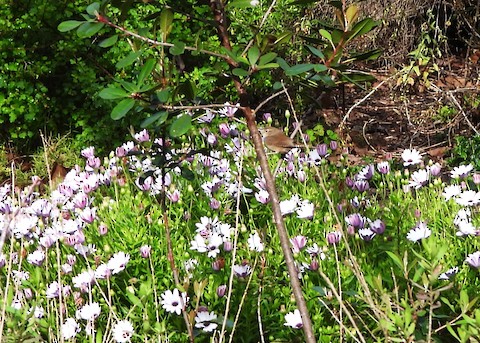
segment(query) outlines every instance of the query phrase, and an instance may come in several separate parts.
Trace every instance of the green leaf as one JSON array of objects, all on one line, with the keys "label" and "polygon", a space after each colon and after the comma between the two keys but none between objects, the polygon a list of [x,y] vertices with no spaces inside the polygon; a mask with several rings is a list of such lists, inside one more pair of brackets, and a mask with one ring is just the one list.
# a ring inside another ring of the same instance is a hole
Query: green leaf
[{"label": "green leaf", "polygon": [[139,74],[137,84],[139,86],[143,85],[144,82],[147,76],[149,76],[153,70],[156,64],[156,60],[154,59],[148,59],[143,66]]},{"label": "green leaf", "polygon": [[168,101],[170,97],[170,88],[165,88],[167,89],[164,89],[155,93],[157,97],[160,102],[164,103]]},{"label": "green leaf", "polygon": [[241,68],[234,68],[232,71],[233,74],[240,77],[245,77],[249,75],[249,72]]},{"label": "green leaf", "polygon": [[99,92],[99,96],[103,99],[109,100],[122,98],[126,98],[130,96],[130,93],[129,93],[124,90],[120,88],[114,87],[108,87]]},{"label": "green leaf", "polygon": [[100,9],[100,3],[96,2],[95,2],[91,4],[86,8],[86,11],[89,15],[96,16],[96,13],[98,13]]},{"label": "green leaf", "polygon": [[279,64],[275,63],[269,63],[262,65],[258,65],[257,68],[259,70],[265,69],[269,69],[278,68],[279,66]]},{"label": "green leaf", "polygon": [[174,46],[170,47],[170,49],[169,50],[172,55],[180,55],[184,53],[186,44],[180,41],[176,40],[174,41],[173,42]]},{"label": "green leaf", "polygon": [[167,120],[168,116],[168,112],[166,111],[162,111],[154,114],[144,120],[141,124],[141,128],[145,128],[150,126],[151,124],[155,123],[155,126],[159,126],[165,122]]},{"label": "green leaf", "polygon": [[369,32],[374,28],[379,25],[379,21],[374,21],[374,20],[370,18],[366,18],[354,25],[354,26],[349,34],[349,36],[347,40],[346,41],[347,43],[352,40],[361,35],[365,34]]},{"label": "green leaf", "polygon": [[106,48],[114,45],[118,40],[118,35],[114,35],[101,41],[98,45],[103,48]]},{"label": "green leaf", "polygon": [[103,23],[95,22],[84,22],[78,27],[77,31],[77,35],[81,38],[87,38],[92,36],[98,32],[104,25]]},{"label": "green leaf", "polygon": [[314,71],[318,73],[323,72],[328,70],[328,69],[325,65],[321,64],[317,64],[315,65],[314,66]]},{"label": "green leaf", "polygon": [[117,63],[115,66],[117,69],[120,69],[130,65],[141,55],[142,51],[143,50],[137,50],[139,51],[129,53],[128,55],[119,61]]},{"label": "green leaf", "polygon": [[323,53],[318,49],[312,46],[308,45],[307,44],[307,48],[316,56],[323,60],[325,59],[325,57]]},{"label": "green leaf", "polygon": [[393,261],[397,266],[400,269],[398,270],[403,270],[404,268],[403,264],[401,260],[395,253],[388,251],[386,251],[387,254]]},{"label": "green leaf", "polygon": [[173,18],[174,20],[174,14],[170,9],[166,8],[162,10],[160,17],[159,23],[161,31],[167,36],[170,32],[172,28]]},{"label": "green leaf", "polygon": [[187,180],[189,181],[193,181],[195,179],[195,175],[190,169],[183,167],[181,167],[181,176]]},{"label": "green leaf", "polygon": [[274,60],[277,56],[277,53],[271,52],[261,56],[258,62],[258,65],[261,66],[265,65],[265,64],[269,63]]},{"label": "green leaf", "polygon": [[132,293],[128,291],[124,293],[134,306],[137,306],[141,308],[144,308],[144,306],[140,299]]},{"label": "green leaf", "polygon": [[291,68],[285,60],[279,57],[278,58],[277,56],[276,61],[282,69],[286,71],[290,69]]},{"label": "green leaf", "polygon": [[230,7],[239,8],[243,8],[252,7],[251,2],[251,0],[235,0],[233,1],[228,3],[229,8]]},{"label": "green leaf", "polygon": [[196,88],[193,82],[187,80],[183,82],[177,87],[177,92],[185,97],[186,99],[191,100],[195,99],[196,95]]},{"label": "green leaf", "polygon": [[192,126],[191,122],[192,118],[187,114],[183,114],[176,118],[176,119],[172,124],[170,128],[169,133],[171,137],[178,137],[184,134],[189,131]]},{"label": "green leaf", "polygon": [[135,103],[134,99],[129,98],[121,101],[115,106],[111,113],[111,118],[114,120],[118,120],[124,117],[133,107]]},{"label": "green leaf", "polygon": [[332,37],[330,33],[324,29],[320,29],[319,31],[320,35],[326,39],[330,42],[332,42]]},{"label": "green leaf", "polygon": [[59,24],[57,28],[60,32],[66,32],[74,29],[81,25],[81,24],[85,22],[82,21],[70,20],[69,21],[65,21]]},{"label": "green leaf", "polygon": [[313,64],[300,64],[292,66],[288,71],[287,69],[286,73],[287,75],[291,76],[300,74],[311,70],[315,67],[314,66]]},{"label": "green leaf", "polygon": [[260,54],[260,52],[257,46],[252,46],[247,52],[249,63],[251,66],[255,65],[259,58]]}]

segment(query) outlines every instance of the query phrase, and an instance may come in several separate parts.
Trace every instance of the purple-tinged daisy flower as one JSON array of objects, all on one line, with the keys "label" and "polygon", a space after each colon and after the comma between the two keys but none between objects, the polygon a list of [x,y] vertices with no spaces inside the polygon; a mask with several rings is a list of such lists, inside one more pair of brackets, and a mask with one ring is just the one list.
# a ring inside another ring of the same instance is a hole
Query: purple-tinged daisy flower
[{"label": "purple-tinged daisy flower", "polygon": [[296,207],[297,218],[304,219],[312,219],[314,215],[314,208],[315,208],[314,204],[308,201],[309,200],[304,200],[299,203],[297,209]]},{"label": "purple-tinged daisy flower", "polygon": [[95,273],[93,270],[89,269],[89,270],[83,272],[72,278],[72,282],[75,288],[79,288],[83,290],[84,291],[88,290],[89,288],[93,283],[95,279]]},{"label": "purple-tinged daisy flower", "polygon": [[195,327],[201,329],[205,332],[211,332],[215,330],[218,326],[218,324],[214,322],[217,320],[217,316],[213,311],[209,313],[208,311],[199,311],[196,316],[195,319],[195,323],[196,321]]},{"label": "purple-tinged daisy flower", "polygon": [[150,140],[149,132],[145,129],[139,132],[134,134],[134,139],[139,143],[146,142]]},{"label": "purple-tinged daisy flower", "polygon": [[424,222],[419,222],[416,227],[410,230],[407,235],[407,239],[413,242],[416,242],[422,239],[427,238],[431,235],[431,231]]},{"label": "purple-tinged daisy flower", "polygon": [[43,263],[45,259],[45,252],[41,250],[36,250],[28,255],[27,257],[27,261],[31,264],[37,266],[41,266]]},{"label": "purple-tinged daisy flower", "polygon": [[74,338],[78,332],[80,332],[81,329],[79,324],[72,318],[67,318],[64,324],[62,324],[61,328],[62,338],[66,340]]},{"label": "purple-tinged daisy flower", "polygon": [[447,201],[451,199],[456,197],[462,193],[462,190],[460,186],[458,185],[450,185],[446,187],[445,187],[443,192],[442,195]]},{"label": "purple-tinged daisy flower", "polygon": [[58,282],[57,281],[53,281],[55,282],[50,283],[48,287],[47,286],[46,295],[47,299],[50,299],[58,297],[60,293],[60,286]]},{"label": "purple-tinged daisy flower", "polygon": [[437,162],[428,168],[428,171],[429,169],[431,175],[437,177],[435,176],[439,176],[441,172],[441,165]]},{"label": "purple-tinged daisy flower", "polygon": [[347,223],[347,224],[351,225],[356,228],[363,228],[365,224],[366,220],[367,219],[360,214],[358,213],[353,213],[346,217],[345,220]]},{"label": "purple-tinged daisy flower", "polygon": [[176,189],[172,192],[167,191],[167,197],[172,203],[176,203],[180,200],[181,194],[179,190],[177,189]]},{"label": "purple-tinged daisy flower", "polygon": [[354,183],[354,187],[352,187],[360,192],[363,192],[369,189],[369,184],[367,180],[357,180]]},{"label": "purple-tinged daisy flower", "polygon": [[465,178],[473,169],[473,165],[469,164],[467,165],[461,165],[457,167],[454,167],[450,174],[451,176],[451,178]]},{"label": "purple-tinged daisy flower", "polygon": [[92,146],[85,148],[82,150],[81,151],[81,156],[88,159],[88,158],[96,156],[95,155],[95,148]]},{"label": "purple-tinged daisy flower", "polygon": [[374,173],[374,166],[372,165],[368,165],[363,168],[356,174],[355,179],[358,180],[369,180],[373,177]]},{"label": "purple-tinged daisy flower", "polygon": [[457,236],[463,236],[472,235],[476,235],[478,231],[474,225],[469,221],[459,221],[457,225],[458,230],[456,233]]},{"label": "purple-tinged daisy flower", "polygon": [[106,279],[110,277],[112,273],[111,269],[109,268],[107,264],[103,263],[96,268],[96,269],[94,273],[95,278],[98,279]]},{"label": "purple-tinged daisy flower", "polygon": [[438,278],[440,280],[449,280],[450,278],[458,273],[459,269],[458,267],[454,267],[441,274],[440,275]]},{"label": "purple-tinged daisy flower", "polygon": [[121,251],[119,252],[114,254],[112,258],[108,261],[108,267],[112,272],[112,274],[116,274],[124,270],[126,266],[126,265],[129,261],[130,257],[130,255],[125,253]]},{"label": "purple-tinged daisy flower", "polygon": [[249,237],[247,240],[248,245],[250,250],[261,252],[264,250],[264,245],[261,240],[260,236],[258,235],[257,231],[254,231]]},{"label": "purple-tinged daisy flower", "polygon": [[383,234],[385,230],[385,225],[383,221],[379,219],[369,223],[371,224],[369,225],[371,230],[372,231],[376,234]]},{"label": "purple-tinged daisy flower", "polygon": [[464,206],[474,206],[480,203],[480,192],[476,192],[472,190],[469,190],[462,192],[455,200],[457,204]]},{"label": "purple-tinged daisy flower", "polygon": [[268,191],[264,190],[261,190],[257,192],[256,191],[255,196],[256,200],[262,204],[266,204],[270,201],[270,197]]},{"label": "purple-tinged daisy flower", "polygon": [[480,268],[480,251],[478,251],[476,252],[468,255],[468,256],[465,261],[466,262],[472,267],[478,269]]},{"label": "purple-tinged daisy flower", "polygon": [[129,342],[134,333],[133,325],[132,325],[130,321],[126,320],[122,320],[120,321],[119,321],[115,324],[114,325],[112,329],[112,335],[114,340],[119,343],[128,342]]},{"label": "purple-tinged daisy flower", "polygon": [[200,123],[211,123],[212,121],[215,117],[216,113],[213,111],[209,109],[206,109],[204,115],[201,116],[197,118],[197,121]]},{"label": "purple-tinged daisy flower", "polygon": [[359,235],[362,240],[367,241],[371,241],[375,236],[376,235],[374,231],[373,231],[369,228],[363,228],[358,230]]},{"label": "purple-tinged daisy flower", "polygon": [[335,244],[339,243],[342,235],[340,231],[336,231],[328,233],[327,233],[326,237],[327,241],[327,243],[332,245]]},{"label": "purple-tinged daisy flower", "polygon": [[306,245],[307,241],[307,237],[306,237],[302,235],[298,235],[290,239],[290,243],[292,244],[292,252],[295,253],[299,253]]},{"label": "purple-tinged daisy flower", "polygon": [[220,116],[229,118],[233,118],[238,109],[238,108],[240,105],[238,102],[236,105],[232,105],[228,102],[224,103],[225,107],[218,110]]},{"label": "purple-tinged daisy flower", "polygon": [[226,293],[227,287],[224,283],[223,285],[218,286],[216,290],[216,293],[219,298],[222,298]]},{"label": "purple-tinged daisy flower", "polygon": [[149,258],[150,256],[152,247],[149,245],[144,245],[140,247],[140,253],[142,258]]},{"label": "purple-tinged daisy flower", "polygon": [[162,299],[161,302],[162,306],[167,312],[171,313],[175,313],[180,316],[182,310],[184,310],[188,300],[185,292],[180,294],[179,290],[175,288],[173,291],[167,290],[161,295]]},{"label": "purple-tinged daisy flower", "polygon": [[411,181],[409,182],[409,186],[418,189],[427,184],[429,180],[430,176],[428,169],[421,169],[412,173],[411,177]]},{"label": "purple-tinged daisy flower", "polygon": [[241,265],[234,265],[233,268],[235,275],[240,278],[244,278],[251,274],[251,267],[247,264]]},{"label": "purple-tinged daisy flower", "polygon": [[100,315],[101,309],[98,303],[94,302],[90,304],[85,304],[81,309],[77,310],[77,311],[76,315],[77,319],[89,320],[93,320],[97,318]]},{"label": "purple-tinged daisy flower", "polygon": [[289,326],[295,329],[301,329],[303,326],[302,318],[298,309],[295,309],[294,312],[290,312],[285,315],[285,321],[284,326]]},{"label": "purple-tinged daisy flower", "polygon": [[378,173],[385,174],[383,175],[389,174],[390,170],[390,165],[388,161],[382,161],[384,162],[379,162],[377,165],[377,170],[380,172]]},{"label": "purple-tinged daisy flower", "polygon": [[415,149],[406,149],[402,152],[401,156],[404,162],[405,163],[403,163],[405,167],[418,164],[422,162],[422,158],[419,152]]},{"label": "purple-tinged daisy flower", "polygon": [[284,200],[280,202],[280,209],[283,216],[291,213],[295,212],[296,209],[300,201],[300,199],[298,195],[294,195],[288,200]]}]

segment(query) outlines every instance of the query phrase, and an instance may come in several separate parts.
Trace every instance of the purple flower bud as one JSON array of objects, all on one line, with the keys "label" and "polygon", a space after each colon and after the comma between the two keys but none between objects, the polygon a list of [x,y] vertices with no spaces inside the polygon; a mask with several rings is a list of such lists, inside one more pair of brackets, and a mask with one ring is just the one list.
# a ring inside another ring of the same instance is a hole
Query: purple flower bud
[{"label": "purple flower bud", "polygon": [[212,133],[208,134],[207,138],[207,142],[211,145],[216,145],[218,142],[218,140],[216,136]]},{"label": "purple flower bud", "polygon": [[290,241],[292,245],[292,249],[293,253],[297,253],[305,247],[307,240],[307,239],[305,236],[299,235],[290,239]]},{"label": "purple flower bud", "polygon": [[327,243],[332,245],[335,244],[339,243],[339,242],[341,238],[341,232],[337,231],[333,231],[335,232],[331,232],[326,235]]},{"label": "purple flower bud", "polygon": [[223,244],[223,250],[227,252],[231,251],[233,248],[233,243],[229,241],[225,241]]},{"label": "purple flower bud", "polygon": [[106,235],[108,231],[108,227],[105,225],[107,224],[101,223],[98,228],[98,230],[99,234],[103,236],[104,235]]},{"label": "purple flower bud", "polygon": [[338,148],[338,143],[335,141],[331,141],[329,145],[331,150],[334,151]]},{"label": "purple flower bud", "polygon": [[354,184],[354,188],[360,192],[363,192],[369,189],[369,185],[368,181],[364,180],[356,180]]},{"label": "purple flower bud", "polygon": [[229,136],[230,132],[230,128],[228,123],[221,123],[219,126],[219,130],[221,137],[226,138]]},{"label": "purple flower bud", "polygon": [[416,208],[414,214],[416,218],[420,218],[421,216],[421,210],[417,208],[417,210]]},{"label": "purple flower bud", "polygon": [[319,156],[324,157],[328,154],[328,148],[326,144],[322,143],[316,147],[316,150]]},{"label": "purple flower bud", "polygon": [[297,180],[302,183],[304,183],[306,180],[306,174],[303,170],[299,170],[297,173]]},{"label": "purple flower bud", "polygon": [[71,254],[70,254],[68,255],[67,256],[67,263],[72,266],[76,263],[76,256]]},{"label": "purple flower bud", "polygon": [[140,247],[140,253],[142,258],[149,258],[150,256],[152,247],[149,245],[144,245]]},{"label": "purple flower bud", "polygon": [[309,265],[309,270],[316,271],[319,269],[319,263],[317,259],[315,258],[313,258]]},{"label": "purple flower bud", "polygon": [[219,209],[221,204],[220,201],[214,198],[212,200],[211,198],[209,205],[211,209],[215,210]]},{"label": "purple flower bud", "polygon": [[343,211],[343,205],[342,204],[338,204],[337,207],[337,211],[340,213],[344,212]]},{"label": "purple flower bud", "polygon": [[347,234],[351,236],[355,235],[355,227],[352,225],[348,225],[347,228]]},{"label": "purple flower bud", "polygon": [[223,268],[225,264],[225,260],[221,259],[218,259],[213,262],[212,263],[212,269],[215,271],[219,271]]},{"label": "purple flower bud", "polygon": [[306,143],[309,143],[310,141],[310,136],[307,134],[303,134],[303,137]]},{"label": "purple flower bud", "polygon": [[355,183],[354,180],[347,176],[345,180],[345,182],[347,186],[347,187],[352,188],[353,188]]},{"label": "purple flower bud", "polygon": [[377,169],[379,172],[380,173],[385,175],[389,173],[390,171],[390,165],[388,161],[384,161],[377,164]]},{"label": "purple flower bud", "polygon": [[474,173],[473,176],[473,182],[476,184],[480,184],[480,174],[476,173]]},{"label": "purple flower bud", "polygon": [[429,169],[431,175],[434,176],[439,176],[441,172],[441,165],[438,163],[434,163]]},{"label": "purple flower bud", "polygon": [[167,198],[173,203],[177,203],[180,199],[180,195],[181,195],[179,190],[177,189],[175,189],[172,193],[168,192],[167,193]]},{"label": "purple flower bud", "polygon": [[117,147],[115,150],[115,155],[118,157],[125,157],[127,153],[126,149],[125,148],[121,146],[122,147]]},{"label": "purple flower bud", "polygon": [[379,219],[378,219],[371,223],[370,224],[370,229],[376,234],[383,234],[385,230],[386,227],[384,223]]},{"label": "purple flower bud", "polygon": [[361,215],[358,213],[353,213],[345,218],[346,222],[350,225],[354,226],[356,228],[363,228],[365,223],[365,218]]},{"label": "purple flower bud", "polygon": [[226,293],[227,287],[226,285],[220,285],[219,287],[218,285],[216,292],[218,297],[222,298]]},{"label": "purple flower bud", "polygon": [[101,163],[101,162],[100,158],[96,157],[89,157],[87,160],[87,166],[93,169],[98,169],[100,167]]}]

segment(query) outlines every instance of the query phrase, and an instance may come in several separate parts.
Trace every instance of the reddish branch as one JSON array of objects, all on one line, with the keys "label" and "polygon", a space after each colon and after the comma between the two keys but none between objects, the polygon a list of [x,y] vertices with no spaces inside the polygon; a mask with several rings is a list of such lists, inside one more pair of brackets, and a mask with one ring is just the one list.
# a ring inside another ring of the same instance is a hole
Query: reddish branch
[{"label": "reddish branch", "polygon": [[[252,110],[248,101],[248,94],[237,76],[233,76],[234,83],[240,98],[241,109],[245,117],[249,131],[250,131],[256,154],[259,160],[261,169],[265,179],[271,201],[274,220],[280,240],[281,246],[290,277],[290,281],[297,305],[302,317],[305,340],[308,343],[316,342],[309,314],[298,277],[298,272],[295,266],[293,256],[290,247],[289,239],[280,209],[278,196],[275,185],[275,182],[269,167],[262,140],[255,119],[255,112]],[[217,31],[223,46],[227,49],[231,50],[230,42],[227,30],[225,10],[222,0],[211,0],[210,4],[217,26]],[[224,58],[232,69],[237,67],[237,63],[230,58]]]}]

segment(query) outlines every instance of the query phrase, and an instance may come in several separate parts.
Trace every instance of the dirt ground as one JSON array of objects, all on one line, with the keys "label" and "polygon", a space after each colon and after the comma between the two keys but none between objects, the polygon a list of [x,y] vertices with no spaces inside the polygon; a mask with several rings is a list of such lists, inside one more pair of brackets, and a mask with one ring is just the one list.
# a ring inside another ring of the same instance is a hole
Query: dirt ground
[{"label": "dirt ground", "polygon": [[480,132],[480,81],[479,76],[480,66],[478,62],[479,53],[472,58],[466,59],[452,58],[443,62],[437,78],[429,78],[430,83],[429,87],[421,80],[413,78],[411,85],[398,82],[405,72],[391,71],[381,72],[369,71],[378,79],[371,89],[365,90],[352,87],[345,87],[344,94],[340,90],[334,95],[335,99],[333,106],[316,112],[309,118],[305,118],[305,124],[309,126],[323,118],[327,126],[335,130],[349,146],[349,154],[357,156],[370,156],[381,158],[387,153],[396,154],[404,149],[414,147],[434,157],[443,158],[451,148],[455,141],[455,136],[461,135],[468,136]]}]

